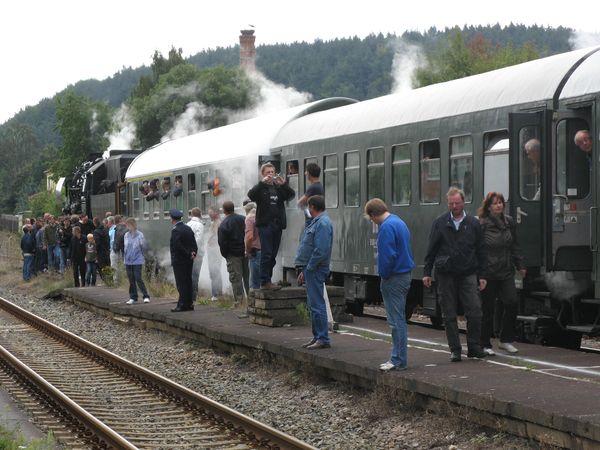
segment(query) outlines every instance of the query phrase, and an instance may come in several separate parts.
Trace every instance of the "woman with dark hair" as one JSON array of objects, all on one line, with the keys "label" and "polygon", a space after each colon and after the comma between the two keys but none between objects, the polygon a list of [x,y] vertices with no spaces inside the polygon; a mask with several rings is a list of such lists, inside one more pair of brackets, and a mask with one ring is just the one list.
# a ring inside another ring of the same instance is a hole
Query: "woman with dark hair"
[{"label": "woman with dark hair", "polygon": [[497,300],[501,303],[502,317],[500,323],[500,343],[499,348],[511,353],[519,352],[514,346],[517,311],[517,293],[514,278],[516,268],[524,277],[526,273],[521,252],[517,243],[515,225],[514,220],[504,213],[505,201],[503,194],[496,192],[490,192],[486,196],[479,209],[478,214],[484,237],[487,262],[485,272],[483,276],[487,281],[487,287],[481,292],[483,309],[481,345],[484,352],[491,356],[495,355],[491,343],[491,338],[494,333],[494,311]]}]

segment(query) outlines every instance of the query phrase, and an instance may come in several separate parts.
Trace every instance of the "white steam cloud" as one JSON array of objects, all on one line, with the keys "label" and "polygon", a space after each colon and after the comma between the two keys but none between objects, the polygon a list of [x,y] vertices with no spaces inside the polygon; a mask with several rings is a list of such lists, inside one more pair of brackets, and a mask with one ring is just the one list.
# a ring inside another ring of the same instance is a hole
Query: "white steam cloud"
[{"label": "white steam cloud", "polygon": [[204,122],[203,118],[207,116],[210,108],[198,102],[191,102],[186,107],[186,111],[179,116],[175,121],[171,129],[161,138],[161,142],[164,142],[168,140],[175,139],[198,133],[205,130]]},{"label": "white steam cloud", "polygon": [[132,143],[135,137],[136,128],[128,108],[124,103],[115,113],[112,118],[113,122],[112,126],[113,132],[108,137],[110,143],[108,149],[109,150],[127,150],[131,149]]},{"label": "white steam cloud", "polygon": [[576,50],[600,45],[600,33],[596,33],[580,31],[574,31],[569,39],[569,42],[573,50]]},{"label": "white steam cloud", "polygon": [[395,51],[392,66],[392,76],[393,80],[392,87],[392,93],[399,93],[408,91],[413,89],[413,80],[415,70],[424,65],[426,61],[421,48],[418,46],[407,42],[401,39],[392,42],[392,47]]}]

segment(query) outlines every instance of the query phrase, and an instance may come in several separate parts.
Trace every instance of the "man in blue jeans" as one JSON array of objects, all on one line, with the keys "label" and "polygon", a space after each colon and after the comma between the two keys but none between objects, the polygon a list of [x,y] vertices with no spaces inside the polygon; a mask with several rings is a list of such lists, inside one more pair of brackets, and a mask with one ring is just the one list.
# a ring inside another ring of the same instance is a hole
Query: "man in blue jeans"
[{"label": "man in blue jeans", "polygon": [[389,213],[387,206],[381,199],[375,198],[367,202],[365,206],[365,215],[373,222],[379,226],[377,245],[377,256],[378,270],[381,281],[380,286],[386,311],[387,320],[392,332],[392,352],[389,360],[379,366],[382,371],[403,370],[407,368],[407,327],[405,315],[406,298],[411,284],[411,271],[415,265],[412,254],[410,233],[407,226],[398,216]]},{"label": "man in blue jeans", "polygon": [[31,224],[26,224],[23,228],[23,232],[24,234],[21,240],[21,248],[23,256],[23,277],[24,281],[29,281],[33,274],[33,264],[34,256],[36,249],[36,244],[35,237],[33,233]]},{"label": "man in blue jeans", "polygon": [[329,274],[333,237],[333,229],[331,221],[325,210],[325,201],[323,196],[317,195],[308,198],[308,210],[312,220],[305,229],[296,255],[295,266],[301,271],[298,277],[298,285],[306,283],[308,304],[311,316],[313,339],[302,346],[308,349],[330,348],[330,339],[328,333],[328,325],[326,307],[324,295],[325,282]]}]

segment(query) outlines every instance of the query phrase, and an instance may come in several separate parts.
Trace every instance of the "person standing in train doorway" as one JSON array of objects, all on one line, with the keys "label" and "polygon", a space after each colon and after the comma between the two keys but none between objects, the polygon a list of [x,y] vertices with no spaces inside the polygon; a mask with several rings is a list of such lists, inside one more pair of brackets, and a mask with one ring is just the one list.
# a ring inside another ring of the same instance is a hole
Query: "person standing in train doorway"
[{"label": "person standing in train doorway", "polygon": [[456,187],[451,187],[447,193],[448,211],[441,215],[432,224],[425,260],[423,284],[426,288],[432,287],[432,273],[435,268],[435,278],[438,285],[439,300],[442,312],[452,363],[461,361],[461,345],[457,320],[458,302],[463,306],[467,324],[468,358],[482,358],[486,356],[480,345],[482,316],[481,303],[478,290],[485,290],[487,282],[482,276],[485,270],[486,259],[483,235],[479,221],[476,217],[467,214],[464,210],[464,192]]},{"label": "person standing in train doorway", "polygon": [[364,211],[366,217],[379,226],[377,241],[377,262],[378,272],[381,279],[380,286],[386,312],[387,320],[392,332],[392,352],[389,360],[379,366],[381,371],[404,370],[407,366],[407,327],[405,314],[406,306],[406,300],[411,284],[411,272],[414,267],[414,262],[412,254],[410,232],[404,221],[394,214],[389,213],[387,206],[380,198],[373,198],[366,203]]},{"label": "person standing in train doorway", "polygon": [[193,263],[198,250],[194,233],[191,228],[182,222],[183,212],[175,208],[170,210],[170,215],[173,226],[171,234],[170,244],[171,262],[179,295],[177,306],[170,311],[177,312],[190,311],[194,309],[192,295],[193,291],[192,282],[192,277]]},{"label": "person standing in train doorway", "polygon": [[248,197],[257,204],[256,219],[256,224],[258,228],[261,245],[261,259],[260,266],[261,290],[277,290],[281,287],[272,283],[272,276],[281,239],[282,232],[286,227],[285,202],[295,197],[295,192],[281,175],[276,174],[274,164],[266,163],[261,166],[260,172],[262,177],[261,181],[248,191]]}]

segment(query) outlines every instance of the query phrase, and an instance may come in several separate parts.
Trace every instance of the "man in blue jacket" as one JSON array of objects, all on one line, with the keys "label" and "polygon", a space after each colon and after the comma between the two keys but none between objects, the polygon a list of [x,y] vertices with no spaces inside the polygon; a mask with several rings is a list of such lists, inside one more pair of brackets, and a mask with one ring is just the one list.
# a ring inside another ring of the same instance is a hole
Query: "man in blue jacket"
[{"label": "man in blue jacket", "polygon": [[298,284],[301,285],[306,282],[308,305],[311,313],[311,317],[313,337],[311,341],[302,346],[308,349],[330,348],[330,339],[328,333],[328,325],[326,307],[324,295],[325,282],[329,273],[333,236],[333,228],[330,219],[325,211],[325,201],[323,196],[317,195],[308,198],[308,209],[312,220],[305,229],[299,245],[295,262],[296,268],[301,270],[298,279]]},{"label": "man in blue jacket", "polygon": [[387,320],[392,332],[392,349],[390,359],[386,362],[380,365],[380,370],[385,371],[407,369],[407,327],[405,315],[406,299],[411,283],[411,271],[414,266],[414,261],[412,256],[410,231],[404,222],[398,216],[389,213],[387,206],[381,199],[375,198],[368,201],[365,207],[365,215],[373,222],[379,226],[377,242],[377,256],[378,272],[381,279],[380,287],[386,311]]},{"label": "man in blue jacket", "polygon": [[29,281],[33,274],[33,264],[34,256],[36,249],[36,241],[32,231],[32,226],[30,223],[23,226],[23,232],[24,234],[21,240],[21,248],[23,256],[23,277],[24,281]]}]

